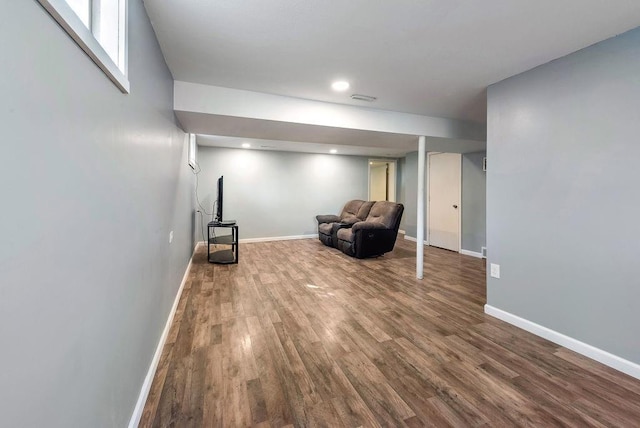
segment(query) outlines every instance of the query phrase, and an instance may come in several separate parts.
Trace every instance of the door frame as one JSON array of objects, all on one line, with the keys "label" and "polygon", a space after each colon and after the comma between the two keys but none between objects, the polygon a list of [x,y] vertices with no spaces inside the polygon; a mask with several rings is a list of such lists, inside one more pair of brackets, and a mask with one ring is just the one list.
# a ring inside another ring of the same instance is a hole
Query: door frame
[{"label": "door frame", "polygon": [[[371,196],[371,162],[382,162],[390,164],[393,164],[393,198],[392,202],[397,202],[397,159],[379,158],[370,158],[367,160],[368,172],[368,180],[367,199],[370,200]],[[388,183],[390,189],[391,187],[391,183]],[[388,192],[390,196],[392,192]],[[391,174],[388,175],[391,177]],[[391,179],[388,180],[391,181]]]},{"label": "door frame", "polygon": [[[443,154],[448,152],[427,152],[426,167],[427,172],[425,175],[426,199],[425,220],[426,218],[425,243],[426,245],[430,246],[430,192],[430,179],[431,169],[430,167],[431,155]],[[459,155],[460,165],[460,182],[458,199],[459,199],[458,235],[458,254],[462,249],[462,228],[461,230],[462,222],[462,212],[463,208],[462,199],[462,154],[458,153],[450,153]]]}]

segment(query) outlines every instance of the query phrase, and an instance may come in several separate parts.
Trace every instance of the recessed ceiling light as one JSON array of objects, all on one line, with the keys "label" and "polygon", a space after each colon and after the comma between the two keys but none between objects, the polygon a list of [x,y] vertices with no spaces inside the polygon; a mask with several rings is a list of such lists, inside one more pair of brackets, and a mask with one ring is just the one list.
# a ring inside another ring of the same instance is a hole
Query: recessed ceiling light
[{"label": "recessed ceiling light", "polygon": [[249,148],[251,147],[250,143],[246,143],[246,142],[242,144],[242,147],[245,148]]},{"label": "recessed ceiling light", "polygon": [[332,89],[336,91],[343,91],[347,90],[350,86],[350,84],[346,81],[337,81],[332,83]]},{"label": "recessed ceiling light", "polygon": [[330,152],[331,154],[335,154],[337,153],[337,149],[331,149]]}]

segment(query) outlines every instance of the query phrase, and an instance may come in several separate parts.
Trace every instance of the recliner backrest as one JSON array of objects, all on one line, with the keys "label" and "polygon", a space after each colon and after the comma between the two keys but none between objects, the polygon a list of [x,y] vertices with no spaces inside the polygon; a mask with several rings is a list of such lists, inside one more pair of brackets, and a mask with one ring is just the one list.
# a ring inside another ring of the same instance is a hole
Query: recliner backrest
[{"label": "recliner backrest", "polygon": [[362,204],[356,216],[360,221],[364,221],[368,216],[373,205],[374,205],[375,201],[367,201]]},{"label": "recliner backrest", "polygon": [[365,221],[368,222],[382,223],[386,228],[397,230],[399,227],[400,219],[404,208],[402,204],[386,201],[378,201],[373,204]]},{"label": "recliner backrest", "polygon": [[374,202],[370,202],[361,200],[352,200],[347,202],[341,212],[340,217],[343,222],[353,223],[357,221],[361,221],[366,218],[373,203]]}]

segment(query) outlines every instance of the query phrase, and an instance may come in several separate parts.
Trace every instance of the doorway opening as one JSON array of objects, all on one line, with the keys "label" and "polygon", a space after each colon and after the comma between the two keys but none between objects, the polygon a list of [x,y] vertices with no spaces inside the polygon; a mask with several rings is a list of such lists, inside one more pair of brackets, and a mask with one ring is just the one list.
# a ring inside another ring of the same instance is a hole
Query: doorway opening
[{"label": "doorway opening", "polygon": [[396,202],[396,190],[397,164],[396,160],[384,159],[369,159],[369,194],[368,199],[371,201],[385,201]]}]

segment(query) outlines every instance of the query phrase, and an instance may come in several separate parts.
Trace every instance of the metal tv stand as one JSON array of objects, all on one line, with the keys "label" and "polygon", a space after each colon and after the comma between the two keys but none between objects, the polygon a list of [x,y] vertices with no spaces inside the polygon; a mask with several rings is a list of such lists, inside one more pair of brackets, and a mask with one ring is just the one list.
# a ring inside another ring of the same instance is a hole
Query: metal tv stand
[{"label": "metal tv stand", "polygon": [[[233,221],[213,221],[208,223],[208,233],[207,250],[209,263],[224,264],[237,264],[239,252],[238,237],[238,225]],[[215,230],[219,228],[227,230],[222,234],[217,234]],[[222,249],[215,248],[220,245],[226,247]],[[215,246],[212,251],[211,245]]]}]

